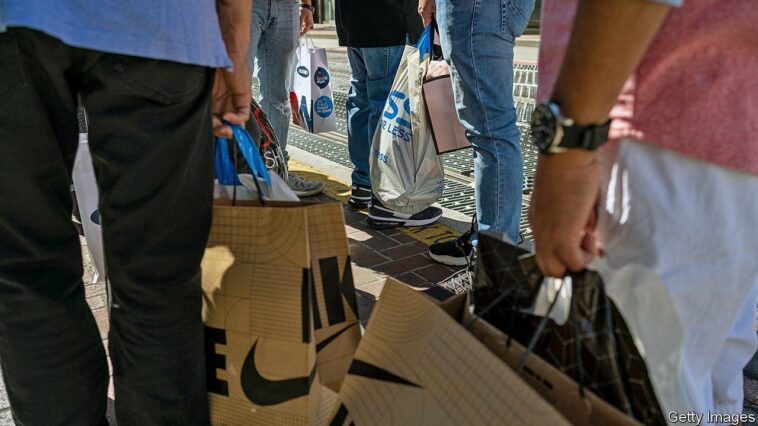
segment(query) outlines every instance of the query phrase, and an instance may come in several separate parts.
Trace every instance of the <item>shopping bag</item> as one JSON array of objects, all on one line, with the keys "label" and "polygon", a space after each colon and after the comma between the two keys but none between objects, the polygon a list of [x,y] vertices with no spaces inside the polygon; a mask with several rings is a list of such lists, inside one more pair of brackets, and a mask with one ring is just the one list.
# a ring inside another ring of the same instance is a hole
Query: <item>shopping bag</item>
[{"label": "shopping bag", "polygon": [[[527,352],[540,357],[627,415],[645,424],[666,424],[651,381],[645,360],[636,346],[628,327],[613,302],[607,295],[599,275],[591,271],[571,274],[560,283],[571,286],[568,318],[562,325],[552,319],[551,311],[565,298],[555,296],[549,309],[541,316],[533,315],[532,309],[543,288],[543,278],[532,255],[508,242],[506,237],[483,231],[479,236],[476,281],[473,290],[475,313],[520,344],[527,347]],[[557,296],[562,293],[560,288],[553,293]]]},{"label": "shopping bag", "polygon": [[[516,370],[523,379],[573,425],[578,426],[615,425],[613,426],[640,425],[638,421],[620,411],[589,390],[582,388],[578,383],[549,363],[532,353],[528,353],[525,347],[502,333],[490,324],[473,314],[467,309],[461,309],[462,322],[473,335],[511,368],[517,369],[522,359],[524,359],[522,368]],[[465,299],[464,294],[456,297]]]},{"label": "shopping bag", "polygon": [[[245,129],[250,135],[253,141],[257,146],[260,154],[267,169],[279,175],[284,181],[288,181],[288,167],[287,160],[282,150],[277,136],[267,116],[258,103],[253,99],[251,102],[251,113],[250,118],[245,125]],[[230,152],[235,158],[237,173],[248,173],[247,165],[240,150],[237,149]],[[234,143],[230,148],[234,148]]]},{"label": "shopping bag", "polygon": [[99,191],[94,171],[91,154],[89,149],[87,133],[79,133],[79,144],[72,173],[72,177],[85,238],[87,242],[87,247],[94,265],[95,273],[92,279],[93,283],[105,278],[106,274],[100,217],[98,209],[99,197]]},{"label": "shopping bag", "polygon": [[296,62],[293,87],[297,99],[298,109],[294,110],[293,114],[297,113],[299,116],[298,120],[302,128],[311,133],[321,133],[337,130],[333,95],[331,83],[331,76],[328,65],[326,51],[325,49],[316,47],[312,44],[302,43],[299,47],[296,54]]},{"label": "shopping bag", "polygon": [[[214,156],[217,179],[214,189],[214,198],[221,198],[241,200],[299,201],[298,197],[289,187],[279,173],[271,168],[265,163],[257,146],[248,132],[239,125],[231,125],[235,141],[232,153],[236,151],[240,154],[231,156],[239,162],[240,156],[243,160],[243,166],[233,164],[229,154],[229,143],[226,138],[217,138],[215,145],[215,152]],[[242,168],[249,168],[250,174],[236,173]]]},{"label": "shopping bag", "polygon": [[262,424],[273,425],[325,425],[336,403],[336,392],[346,374],[360,336],[357,307],[342,208],[338,203],[313,203],[266,201],[246,201],[224,198],[215,200],[210,237],[202,263],[203,317],[205,325],[207,378],[212,425]]},{"label": "shopping bag", "polygon": [[482,344],[461,323],[460,315],[453,316],[434,300],[389,278],[374,309],[365,334],[359,345],[352,365],[339,393],[339,404],[333,417],[332,425],[435,425],[566,425],[570,423],[509,367]]},{"label": "shopping bag", "polygon": [[369,160],[373,193],[384,206],[402,214],[415,214],[424,210],[437,201],[442,195],[444,188],[444,173],[441,159],[436,153],[428,120],[426,106],[422,94],[422,86],[429,62],[431,46],[430,39],[431,25],[425,29],[416,46],[406,46],[394,82],[372,141],[372,154]]},{"label": "shopping bag", "polygon": [[434,141],[437,154],[442,154],[472,147],[466,135],[465,129],[458,118],[451,79],[447,65],[444,61],[433,61],[430,65],[430,71],[427,75],[423,84],[423,91],[424,101],[428,110],[432,136]]}]

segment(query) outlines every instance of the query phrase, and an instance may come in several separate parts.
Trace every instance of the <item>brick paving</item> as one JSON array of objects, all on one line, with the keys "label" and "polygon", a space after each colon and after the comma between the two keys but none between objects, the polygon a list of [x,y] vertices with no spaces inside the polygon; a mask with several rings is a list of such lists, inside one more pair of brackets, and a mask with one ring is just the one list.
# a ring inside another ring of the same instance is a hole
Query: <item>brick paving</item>
[{"label": "brick paving", "polygon": [[[427,254],[428,246],[405,233],[401,229],[375,230],[366,225],[366,214],[344,205],[346,232],[350,247],[354,280],[359,306],[361,321],[365,324],[373,306],[380,296],[384,280],[388,277],[393,277],[413,287],[420,289],[430,288],[459,270],[435,263]],[[325,195],[320,195],[316,200],[327,202],[334,200]]]}]

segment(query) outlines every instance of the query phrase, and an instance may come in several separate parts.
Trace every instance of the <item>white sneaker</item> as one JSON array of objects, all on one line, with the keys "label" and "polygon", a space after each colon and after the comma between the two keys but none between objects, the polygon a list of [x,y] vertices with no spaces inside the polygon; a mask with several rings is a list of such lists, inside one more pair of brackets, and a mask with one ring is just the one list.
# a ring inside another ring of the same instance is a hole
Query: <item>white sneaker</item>
[{"label": "white sneaker", "polygon": [[287,183],[288,185],[298,197],[307,197],[316,195],[322,192],[324,188],[324,184],[319,181],[310,181],[304,180],[291,173],[290,172]]}]

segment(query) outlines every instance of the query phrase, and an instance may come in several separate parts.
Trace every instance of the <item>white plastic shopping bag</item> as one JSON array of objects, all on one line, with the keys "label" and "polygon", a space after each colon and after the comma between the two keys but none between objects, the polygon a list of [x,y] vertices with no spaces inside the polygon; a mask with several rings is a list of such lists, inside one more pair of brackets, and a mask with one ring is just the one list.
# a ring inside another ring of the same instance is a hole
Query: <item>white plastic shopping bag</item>
[{"label": "white plastic shopping bag", "polygon": [[444,173],[442,163],[434,144],[426,106],[422,93],[422,88],[431,57],[430,32],[431,25],[423,33],[416,47],[406,46],[400,65],[373,139],[370,160],[370,170],[373,193],[384,206],[402,214],[415,214],[424,210],[437,201],[442,195],[444,188]]},{"label": "white plastic shopping bag", "polygon": [[85,237],[90,255],[94,263],[95,271],[93,283],[105,278],[106,274],[100,218],[98,209],[99,193],[88,143],[88,137],[87,133],[80,133],[79,138],[79,145],[76,156],[72,176],[73,182]]},{"label": "white plastic shopping bag", "polygon": [[297,114],[300,126],[311,133],[321,133],[337,130],[333,95],[331,84],[331,76],[328,65],[326,51],[325,49],[302,43],[297,50],[293,87],[296,98],[297,111],[293,111],[293,115]]}]

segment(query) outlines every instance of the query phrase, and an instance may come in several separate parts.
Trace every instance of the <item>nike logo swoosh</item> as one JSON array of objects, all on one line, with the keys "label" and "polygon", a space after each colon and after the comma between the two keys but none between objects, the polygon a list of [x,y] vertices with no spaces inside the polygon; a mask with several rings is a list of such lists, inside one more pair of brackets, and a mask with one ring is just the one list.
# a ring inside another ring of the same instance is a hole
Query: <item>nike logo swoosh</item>
[{"label": "nike logo swoosh", "polygon": [[422,387],[379,367],[357,359],[354,359],[349,369],[348,374],[394,383],[420,388]]},{"label": "nike logo swoosh", "polygon": [[354,323],[356,324],[349,325],[325,339],[321,342],[317,344],[316,349],[317,352],[319,352],[327,346],[338,337],[352,327],[358,325],[358,323]]},{"label": "nike logo swoosh", "polygon": [[253,345],[243,364],[241,371],[241,386],[247,398],[256,405],[263,406],[267,406],[276,405],[294,399],[308,395],[316,373],[315,365],[308,377],[302,377],[280,380],[269,380],[261,375],[256,365],[255,358],[256,349],[258,340]]}]

